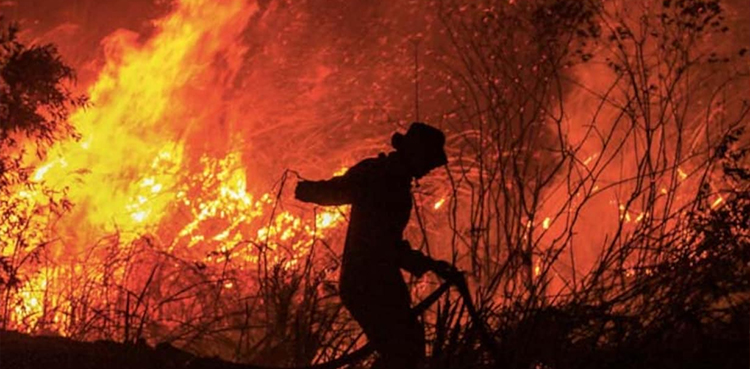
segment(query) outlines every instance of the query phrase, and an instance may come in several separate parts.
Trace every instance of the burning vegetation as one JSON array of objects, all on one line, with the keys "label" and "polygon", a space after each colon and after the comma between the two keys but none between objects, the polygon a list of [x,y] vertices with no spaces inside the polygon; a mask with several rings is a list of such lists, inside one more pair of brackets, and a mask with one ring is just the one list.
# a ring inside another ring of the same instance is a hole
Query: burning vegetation
[{"label": "burning vegetation", "polygon": [[[477,315],[470,314],[458,291],[449,291],[423,312],[429,368],[748,367],[750,292],[750,209],[748,5],[740,1],[699,0],[618,2],[565,0],[380,2],[246,1],[177,0],[155,3],[143,1],[143,15],[154,18],[140,30],[111,30],[92,47],[74,43],[107,28],[64,25],[45,30],[29,21],[35,11],[11,2],[5,5],[0,42],[0,329],[28,334],[62,336],[78,341],[110,340],[125,343],[168,343],[194,355],[276,367],[303,366],[331,361],[364,346],[366,340],[339,301],[337,280],[348,207],[312,207],[293,200],[292,189],[302,175],[318,178],[342,175],[350,164],[388,149],[388,134],[421,119],[446,132],[449,164],[413,187],[415,210],[407,230],[412,246],[431,256],[450,261],[466,273]],[[442,283],[435,275],[409,281],[416,301],[430,295]],[[10,356],[0,343],[0,362]],[[82,8],[98,10],[92,0]]]}]

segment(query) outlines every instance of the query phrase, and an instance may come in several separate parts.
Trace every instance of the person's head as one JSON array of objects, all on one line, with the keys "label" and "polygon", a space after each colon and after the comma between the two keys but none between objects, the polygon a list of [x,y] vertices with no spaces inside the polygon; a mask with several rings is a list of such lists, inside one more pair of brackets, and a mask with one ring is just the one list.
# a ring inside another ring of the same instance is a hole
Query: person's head
[{"label": "person's head", "polygon": [[414,122],[410,126],[405,135],[397,132],[392,137],[392,145],[404,158],[412,176],[418,179],[425,175],[432,170],[447,163],[447,157],[444,150],[445,136],[441,130],[421,122]]}]

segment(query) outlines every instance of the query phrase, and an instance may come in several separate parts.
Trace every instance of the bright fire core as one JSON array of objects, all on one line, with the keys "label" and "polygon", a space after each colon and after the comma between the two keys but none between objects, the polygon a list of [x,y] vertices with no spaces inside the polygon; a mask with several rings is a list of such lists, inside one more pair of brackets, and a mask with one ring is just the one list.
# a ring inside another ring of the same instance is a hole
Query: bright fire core
[{"label": "bright fire core", "polygon": [[[45,162],[37,164],[32,178],[40,187],[19,189],[14,196],[30,210],[49,205],[49,199],[41,188],[47,186],[66,193],[74,208],[53,231],[45,221],[34,222],[31,226],[39,227],[37,241],[52,233],[59,235],[60,244],[47,251],[59,264],[41,266],[35,277],[23,283],[17,295],[19,299],[10,313],[9,329],[35,332],[43,323],[44,329],[66,334],[75,301],[59,301],[59,296],[72,296],[67,291],[76,279],[105,286],[107,278],[127,278],[127,271],[115,268],[111,277],[94,272],[113,254],[91,252],[89,245],[114,241],[119,252],[126,254],[145,235],[158,251],[203,265],[228,263],[231,259],[236,270],[252,269],[262,255],[271,262],[292,268],[305,255],[314,240],[343,222],[343,209],[317,210],[316,220],[303,218],[276,206],[277,193],[253,194],[249,188],[248,168],[242,159],[243,140],[222,128],[225,120],[217,110],[222,104],[220,91],[226,80],[239,70],[244,49],[237,40],[248,19],[257,10],[238,0],[227,1],[183,0],[176,4],[173,13],[156,22],[157,34],[141,45],[133,33],[120,31],[104,41],[106,62],[97,80],[88,90],[91,104],[74,112],[71,121],[81,138],[55,144]],[[19,246],[11,244],[1,250],[4,256],[12,257]],[[101,297],[100,304],[106,305],[108,292],[101,290]],[[224,288],[233,288],[236,284],[226,281]],[[43,316],[52,321],[38,321]]]}]

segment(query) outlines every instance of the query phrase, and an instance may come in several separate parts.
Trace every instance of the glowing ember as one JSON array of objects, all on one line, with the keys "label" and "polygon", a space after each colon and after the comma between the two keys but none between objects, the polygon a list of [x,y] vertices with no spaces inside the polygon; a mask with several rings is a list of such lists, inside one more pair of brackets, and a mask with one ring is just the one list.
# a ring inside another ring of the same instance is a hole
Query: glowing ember
[{"label": "glowing ember", "polygon": [[549,229],[550,223],[550,217],[546,217],[543,221],[542,226],[543,224],[543,229]]}]

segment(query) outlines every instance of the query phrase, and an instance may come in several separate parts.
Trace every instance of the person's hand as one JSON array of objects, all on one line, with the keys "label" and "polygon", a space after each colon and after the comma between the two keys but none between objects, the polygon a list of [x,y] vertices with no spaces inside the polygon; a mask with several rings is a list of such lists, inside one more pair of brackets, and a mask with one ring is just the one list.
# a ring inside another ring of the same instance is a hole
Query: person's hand
[{"label": "person's hand", "polygon": [[411,245],[409,241],[405,239],[403,239],[397,242],[399,242],[399,247],[405,250],[412,250]]},{"label": "person's hand", "polygon": [[441,260],[436,260],[433,265],[432,270],[439,276],[445,280],[453,282],[459,281],[464,277],[461,271],[451,264],[445,261]]},{"label": "person's hand", "polygon": [[295,188],[295,198],[299,200],[305,201],[308,197],[309,193],[309,183],[308,181],[300,180],[297,184]]}]

